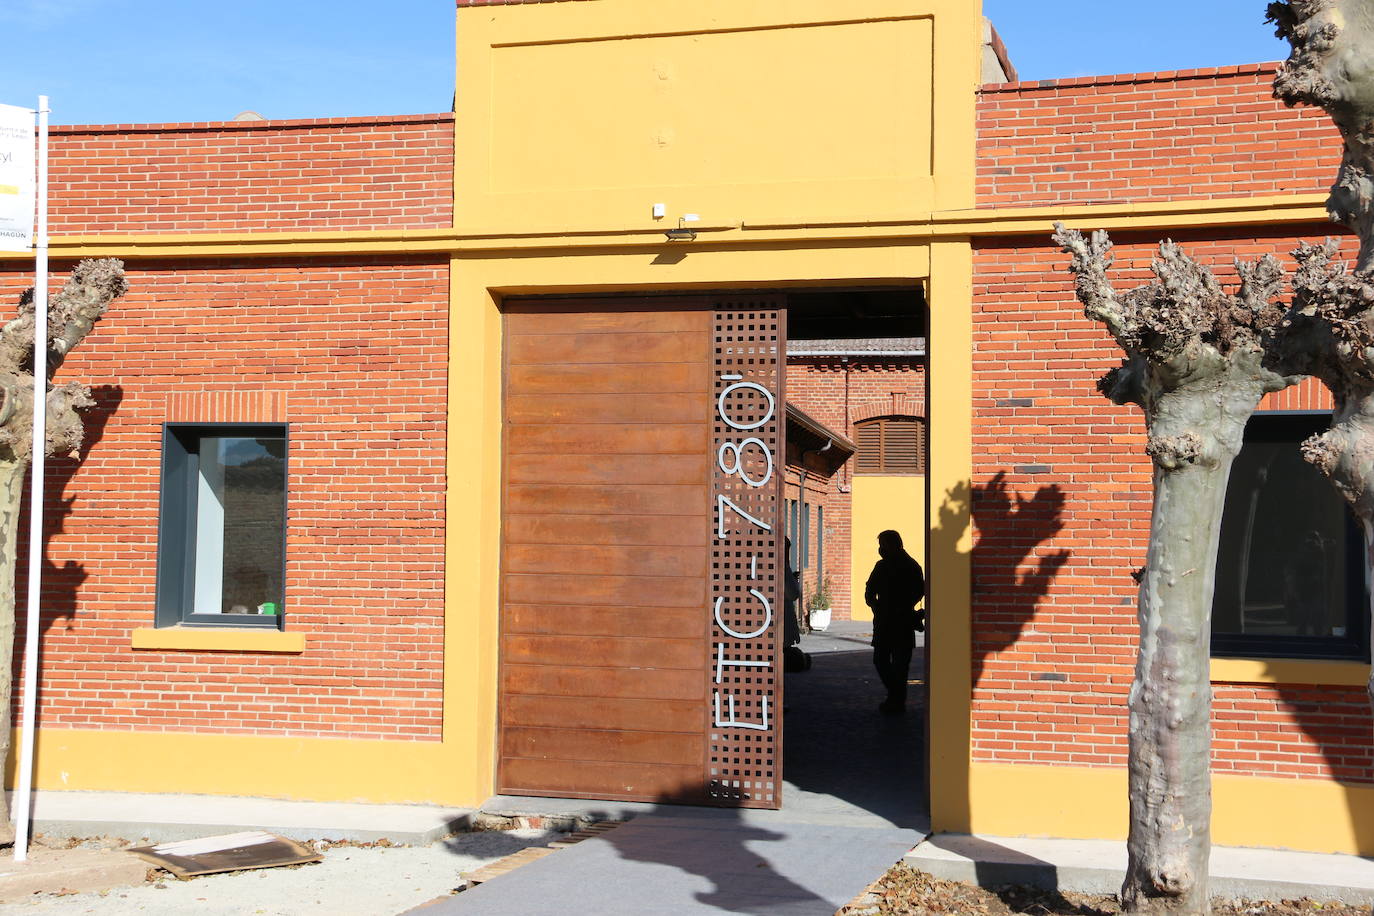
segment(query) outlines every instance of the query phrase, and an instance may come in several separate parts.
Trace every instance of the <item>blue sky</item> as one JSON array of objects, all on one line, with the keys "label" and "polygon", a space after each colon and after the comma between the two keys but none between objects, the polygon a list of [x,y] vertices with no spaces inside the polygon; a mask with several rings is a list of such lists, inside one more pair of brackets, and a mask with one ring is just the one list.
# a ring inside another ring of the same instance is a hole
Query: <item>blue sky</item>
[{"label": "blue sky", "polygon": [[[0,56],[0,102],[31,106],[40,92],[51,96],[54,124],[224,120],[251,109],[273,119],[445,111],[451,104],[453,76],[453,0],[227,0],[0,0],[0,31],[6,51]],[[1142,0],[1061,0],[1050,5],[1026,0],[985,0],[985,12],[997,25],[1023,78],[1033,79],[1212,66],[1283,58],[1286,48],[1263,22],[1264,0],[1197,0],[1189,5],[1187,25],[1168,17],[1183,5],[1147,3]],[[640,0],[661,3],[692,0]]]},{"label": "blue sky", "polygon": [[1288,44],[1274,37],[1274,28],[1263,21],[1268,0],[1194,0],[1190,3],[1152,3],[1141,0],[1057,0],[1051,4],[1029,0],[984,0],[984,12],[997,28],[1022,79],[1033,80],[1120,73],[1186,69],[1280,60],[1287,56]]}]

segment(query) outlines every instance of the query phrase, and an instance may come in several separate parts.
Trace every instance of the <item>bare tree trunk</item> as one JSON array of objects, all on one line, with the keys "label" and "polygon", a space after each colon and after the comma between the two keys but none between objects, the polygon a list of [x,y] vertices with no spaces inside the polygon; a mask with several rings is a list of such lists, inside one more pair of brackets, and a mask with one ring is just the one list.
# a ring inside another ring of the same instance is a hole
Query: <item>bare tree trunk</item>
[{"label": "bare tree trunk", "polygon": [[1262,334],[1279,321],[1283,311],[1271,302],[1282,282],[1282,272],[1273,258],[1238,267],[1242,282],[1238,295],[1225,295],[1211,273],[1166,241],[1153,265],[1158,283],[1118,296],[1106,278],[1111,245],[1103,232],[1090,240],[1060,226],[1053,237],[1071,255],[1076,291],[1088,317],[1104,323],[1127,355],[1122,365],[1100,380],[1099,389],[1115,403],[1141,406],[1148,434],[1147,451],[1153,462],[1154,500],[1146,565],[1139,575],[1139,653],[1130,698],[1129,775],[1130,812],[1129,861],[1121,899],[1126,913],[1209,913],[1208,864],[1210,853],[1210,623],[1221,520],[1230,468],[1242,445],[1245,424],[1265,393],[1282,389],[1293,381],[1263,367]]},{"label": "bare tree trunk", "polygon": [[[1139,652],[1130,696],[1129,777],[1130,792],[1129,869],[1121,892],[1127,912],[1208,912],[1207,878],[1210,849],[1210,613],[1221,518],[1230,466],[1235,453],[1231,442],[1217,442],[1218,462],[1166,469],[1156,466],[1150,542],[1139,594]],[[1197,532],[1195,536],[1179,536],[1182,531]]]}]

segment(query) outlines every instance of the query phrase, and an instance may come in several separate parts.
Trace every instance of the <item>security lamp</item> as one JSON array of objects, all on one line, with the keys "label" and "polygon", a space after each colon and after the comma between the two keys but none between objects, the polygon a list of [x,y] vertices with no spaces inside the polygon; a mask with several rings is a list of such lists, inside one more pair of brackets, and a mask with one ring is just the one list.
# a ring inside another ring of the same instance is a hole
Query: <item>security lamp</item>
[{"label": "security lamp", "polygon": [[686,217],[680,217],[678,227],[667,230],[665,234],[668,241],[691,241],[696,239],[696,231],[685,226],[683,223],[689,220],[694,221],[698,218],[693,214]]}]

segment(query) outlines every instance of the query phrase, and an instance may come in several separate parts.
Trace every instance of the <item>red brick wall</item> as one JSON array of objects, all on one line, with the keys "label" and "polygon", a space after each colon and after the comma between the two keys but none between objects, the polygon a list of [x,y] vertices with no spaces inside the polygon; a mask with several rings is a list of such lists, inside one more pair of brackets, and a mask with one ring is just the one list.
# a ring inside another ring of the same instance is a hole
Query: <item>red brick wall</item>
[{"label": "red brick wall", "polygon": [[[1143,422],[1136,408],[1114,406],[1095,392],[1096,379],[1119,362],[1119,352],[1101,327],[1083,317],[1061,254],[1038,238],[986,240],[976,246],[974,299],[974,653],[973,736],[975,759],[1016,763],[1124,764],[1126,751],[1127,707],[1136,641],[1134,570],[1144,563],[1151,504],[1151,466],[1144,454]],[[1219,771],[1272,776],[1332,775],[1355,781],[1371,781],[1370,713],[1357,688],[1216,685],[1214,760]],[[1174,235],[1188,251],[1233,285],[1232,259],[1275,253],[1292,269],[1291,250],[1299,239],[1278,232],[1247,237],[1205,232]],[[1113,277],[1121,290],[1145,282],[1156,241],[1148,236],[1120,235]],[[1334,231],[1323,223],[1302,237],[1317,240]]]},{"label": "red brick wall", "polygon": [[1017,83],[983,87],[978,105],[978,202],[980,206],[1032,206],[1322,192],[1330,185],[1340,159],[1340,140],[1323,111],[1311,108],[1287,109],[1271,98],[1273,63],[1207,70]]},{"label": "red brick wall", "polygon": [[330,230],[447,227],[452,221],[453,117],[448,114],[374,118],[52,128],[50,229],[53,235],[138,232]]},{"label": "red brick wall", "polygon": [[[48,472],[49,566],[45,578],[41,719],[42,726],[438,740],[441,726],[447,262],[318,261],[137,263],[129,269],[130,289],[63,368],[61,377],[92,384],[100,404],[89,425],[96,431],[84,464],[57,461]],[[172,404],[227,390],[274,393],[262,403],[284,403],[290,438],[285,625],[308,640],[304,655],[132,650],[130,629],[153,626],[161,430]],[[27,275],[0,273],[0,311],[9,310]]]},{"label": "red brick wall", "polygon": [[[793,357],[788,360],[787,399],[816,420],[852,440],[854,421],[889,414],[925,415],[925,367],[922,361],[851,358],[847,365],[838,358]],[[855,470],[852,459],[831,479],[823,499],[826,532],[825,567],[834,600],[833,619],[851,620],[850,598],[852,543],[850,481]],[[860,550],[873,551],[872,545],[861,545]]]}]

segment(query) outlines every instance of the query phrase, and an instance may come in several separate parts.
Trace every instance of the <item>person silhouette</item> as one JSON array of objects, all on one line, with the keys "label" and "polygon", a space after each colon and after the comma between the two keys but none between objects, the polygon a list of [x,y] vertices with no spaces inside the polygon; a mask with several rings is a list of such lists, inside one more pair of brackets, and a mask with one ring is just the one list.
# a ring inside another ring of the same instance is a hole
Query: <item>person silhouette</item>
[{"label": "person silhouette", "polygon": [[915,607],[925,596],[924,574],[920,564],[905,551],[899,531],[887,530],[877,535],[879,558],[865,585],[865,601],[874,613],[872,646],[874,650],[873,662],[888,695],[878,708],[885,714],[894,715],[904,712],[915,630],[924,628]]},{"label": "person silhouette", "polygon": [[801,635],[798,606],[801,595],[801,585],[799,576],[792,564],[792,548],[790,538],[785,538],[784,551],[784,599],[783,638],[784,669],[787,673],[809,670],[811,666],[811,658],[800,646]]}]

